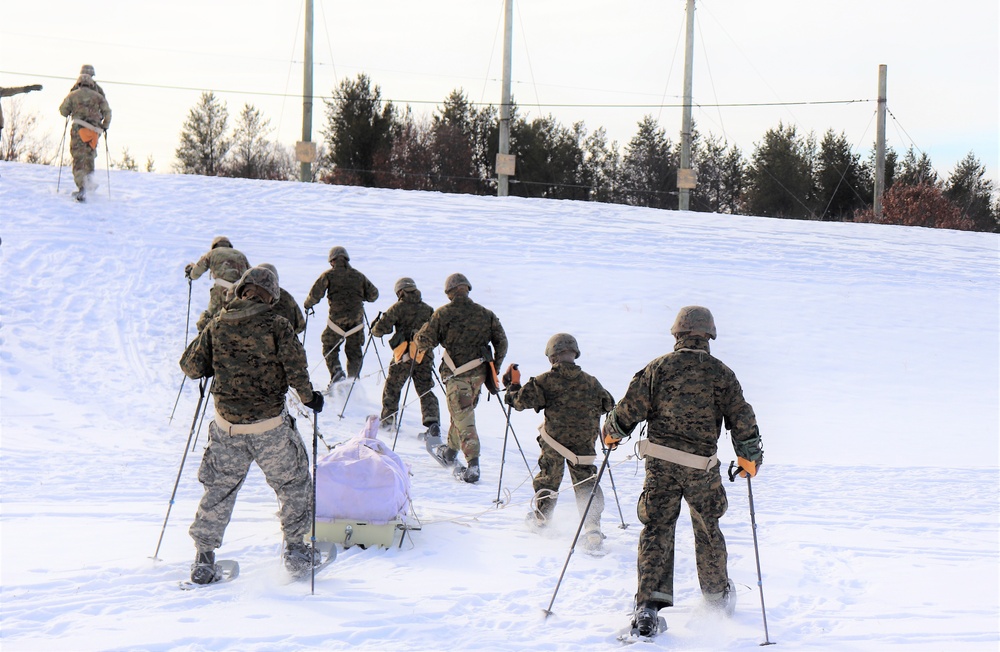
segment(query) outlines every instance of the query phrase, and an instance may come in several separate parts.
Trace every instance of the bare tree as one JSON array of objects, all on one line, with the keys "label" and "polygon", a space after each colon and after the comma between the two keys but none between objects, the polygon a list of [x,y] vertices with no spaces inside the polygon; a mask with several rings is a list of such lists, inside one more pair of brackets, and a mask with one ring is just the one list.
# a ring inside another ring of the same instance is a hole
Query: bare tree
[{"label": "bare tree", "polygon": [[50,145],[48,137],[38,138],[37,133],[37,125],[38,117],[36,113],[25,110],[22,103],[22,98],[15,98],[11,100],[0,140],[0,160],[9,161],[17,161],[40,164],[49,164],[53,161],[53,157],[44,153],[55,149]]}]

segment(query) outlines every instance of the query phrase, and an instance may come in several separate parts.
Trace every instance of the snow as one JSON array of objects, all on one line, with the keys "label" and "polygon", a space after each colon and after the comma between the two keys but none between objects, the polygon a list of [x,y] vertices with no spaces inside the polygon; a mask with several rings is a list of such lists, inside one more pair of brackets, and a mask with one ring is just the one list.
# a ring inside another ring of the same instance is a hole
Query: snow
[{"label": "snow", "polygon": [[[615,635],[630,619],[639,524],[634,512],[644,473],[627,443],[611,455],[611,467],[623,518],[605,477],[607,556],[573,552],[550,618],[544,618],[579,520],[574,503],[563,495],[551,530],[539,536],[523,525],[532,493],[527,468],[511,438],[499,487],[504,416],[496,399],[479,403],[483,477],[478,485],[460,484],[423,451],[418,407],[411,392],[396,450],[411,467],[416,530],[390,549],[348,549],[317,577],[314,596],[307,582],[288,582],[278,559],[281,538],[274,495],[255,466],[241,493],[219,557],[240,560],[241,576],[231,584],[180,592],[195,551],[187,532],[202,491],[196,476],[205,432],[185,462],[158,558],[152,560],[197,404],[197,382],[186,382],[174,420],[167,423],[179,386],[188,291],[182,267],[202,254],[214,235],[227,234],[253,263],[271,262],[299,302],[325,267],[328,248],[339,243],[383,294],[368,316],[391,305],[394,280],[413,276],[431,305],[442,305],[444,277],[461,270],[473,283],[472,298],[498,313],[511,341],[509,357],[528,376],[545,370],[544,343],[556,331],[575,333],[583,351],[580,363],[619,399],[633,373],[672,347],[669,326],[681,305],[710,306],[720,330],[712,352],[735,370],[760,422],[767,460],[753,485],[769,639],[790,650],[996,650],[1000,639],[1000,458],[1000,283],[997,235],[860,224],[835,224],[659,211],[601,204],[480,197],[112,171],[86,205],[72,202],[70,171],[47,167],[0,162],[2,485],[1,643],[4,650],[597,650],[618,648]],[[765,640],[745,480],[728,485],[730,508],[723,522],[740,603],[732,620],[721,620],[701,608],[688,515],[683,513],[677,530],[676,606],[663,612],[671,629],[643,649],[752,650]],[[370,356],[341,421],[342,404],[331,400],[318,420],[329,443],[354,437],[380,405],[379,365]],[[515,412],[511,425],[529,463],[535,464],[537,414]],[[326,386],[316,319],[306,332],[313,383]],[[192,322],[207,303],[208,280],[193,283]],[[719,456],[727,462],[734,456],[724,435]],[[303,418],[299,425],[311,449],[311,423]]]}]

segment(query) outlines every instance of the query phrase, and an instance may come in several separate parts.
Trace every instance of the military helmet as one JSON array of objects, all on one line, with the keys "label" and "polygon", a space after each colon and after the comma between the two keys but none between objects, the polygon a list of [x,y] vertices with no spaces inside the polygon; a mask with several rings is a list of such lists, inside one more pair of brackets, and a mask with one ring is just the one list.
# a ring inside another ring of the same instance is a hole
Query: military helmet
[{"label": "military helmet", "polygon": [[329,262],[333,262],[337,257],[342,257],[349,261],[350,259],[347,251],[344,247],[340,246],[334,246],[330,251],[328,257]]},{"label": "military helmet", "polygon": [[458,287],[464,285],[471,291],[471,284],[463,274],[459,273],[454,273],[446,278],[444,292],[447,294]]},{"label": "military helmet", "polygon": [[79,75],[88,75],[92,77],[95,76],[95,70],[93,66],[88,64],[82,65]]},{"label": "military helmet", "polygon": [[716,339],[717,334],[714,319],[712,314],[707,308],[699,306],[687,306],[681,308],[670,331],[675,337],[682,333],[688,332],[706,335],[710,339]]},{"label": "military helmet", "polygon": [[225,247],[232,248],[233,246],[230,240],[225,236],[218,236],[213,239],[211,246],[211,250],[212,249],[222,246]]},{"label": "military helmet", "polygon": [[280,295],[280,291],[277,276],[268,269],[261,266],[256,266],[247,270],[235,284],[233,288],[233,293],[236,297],[240,297],[242,289],[249,285],[254,285],[263,289],[271,298],[272,303],[278,299]]},{"label": "military helmet", "polygon": [[273,264],[267,263],[262,263],[256,266],[267,269],[275,275],[275,279],[278,280],[280,286],[280,280],[277,269]]},{"label": "military helmet", "polygon": [[576,339],[573,335],[566,333],[558,333],[549,338],[545,350],[545,356],[551,357],[560,353],[571,351],[575,354],[575,358],[579,358],[581,353]]},{"label": "military helmet", "polygon": [[417,285],[413,279],[408,277],[402,277],[397,280],[394,286],[394,292],[398,298],[405,290],[412,289],[417,289]]}]

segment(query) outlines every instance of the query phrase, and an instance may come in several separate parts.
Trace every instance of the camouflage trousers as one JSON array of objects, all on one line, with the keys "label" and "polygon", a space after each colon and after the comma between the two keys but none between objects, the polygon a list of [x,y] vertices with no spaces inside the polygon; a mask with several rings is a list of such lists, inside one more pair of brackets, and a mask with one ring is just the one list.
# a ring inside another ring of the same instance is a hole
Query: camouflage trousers
[{"label": "camouflage trousers", "polygon": [[238,493],[244,482],[252,462],[256,462],[279,499],[281,527],[286,541],[300,541],[312,528],[312,485],[307,454],[300,435],[292,426],[289,418],[281,426],[260,434],[229,435],[213,421],[209,427],[209,441],[197,475],[205,490],[189,532],[199,552],[213,550],[221,546],[225,530],[229,523]]},{"label": "camouflage trousers", "polygon": [[485,366],[481,365],[475,369],[457,376],[451,376],[445,382],[446,399],[451,421],[448,432],[447,446],[453,450],[461,450],[467,460],[479,458],[481,447],[475,421],[475,407],[477,406],[481,388],[485,381]]},{"label": "camouflage trousers", "polygon": [[638,550],[638,582],[637,603],[652,602],[661,607],[674,605],[673,586],[675,531],[682,498],[688,503],[694,532],[696,564],[701,590],[707,596],[721,595],[728,582],[726,543],[719,524],[728,507],[726,494],[722,482],[719,464],[707,472],[647,457],[645,485],[637,504],[637,514],[644,527],[640,534]]},{"label": "camouflage trousers", "polygon": [[[541,450],[539,458],[539,471],[533,480],[533,485],[536,495],[536,509],[546,520],[551,517],[557,501],[559,488],[564,475],[564,469],[568,466],[574,489],[575,498],[581,517],[594,490],[597,471],[597,467],[593,465],[574,465],[556,451],[539,436],[537,440]],[[598,484],[584,524],[584,532],[600,531],[600,522],[605,504],[602,488]]]},{"label": "camouflage trousers", "polygon": [[97,154],[96,149],[92,147],[87,143],[80,139],[78,132],[78,128],[74,128],[70,141],[70,148],[72,160],[72,169],[73,177],[78,189],[83,190],[87,179],[94,171]]},{"label": "camouflage trousers", "polygon": [[422,424],[426,426],[440,421],[440,411],[438,399],[433,392],[434,381],[432,373],[433,367],[433,358],[428,354],[420,364],[414,363],[410,360],[390,363],[382,395],[382,403],[381,420],[385,422],[390,419],[395,420],[399,405],[400,396],[408,378],[412,377],[415,390],[420,397]]},{"label": "camouflage trousers", "polygon": [[199,318],[196,324],[198,332],[202,331],[212,318],[216,316],[222,309],[225,306],[228,290],[220,285],[216,285],[213,280],[213,284],[210,290],[210,294],[208,306]]},{"label": "camouflage trousers", "polygon": [[[363,329],[349,336],[345,339],[327,326],[321,336],[322,350],[327,367],[332,377],[342,369],[340,358],[340,349],[343,344],[347,360],[347,377],[357,377],[361,372],[363,352],[362,348],[365,338],[365,333]],[[341,327],[346,331],[352,327]]]}]

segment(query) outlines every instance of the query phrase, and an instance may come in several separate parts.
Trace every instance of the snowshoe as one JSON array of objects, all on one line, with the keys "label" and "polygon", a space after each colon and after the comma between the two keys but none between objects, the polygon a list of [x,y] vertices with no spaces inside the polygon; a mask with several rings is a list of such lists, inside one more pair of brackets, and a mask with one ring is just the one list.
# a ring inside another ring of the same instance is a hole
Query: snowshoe
[{"label": "snowshoe", "polygon": [[706,602],[710,608],[717,610],[729,617],[734,615],[737,599],[736,587],[732,579],[729,579],[727,585],[721,594],[711,597],[706,596]]},{"label": "snowshoe", "polygon": [[665,619],[658,616],[657,611],[654,607],[642,606],[636,609],[631,625],[618,636],[619,641],[626,644],[630,644],[635,642],[652,640],[656,635],[667,630],[667,625]]},{"label": "snowshoe", "polygon": [[479,481],[480,477],[480,468],[478,463],[478,459],[473,459],[470,463],[468,467],[458,464],[455,465],[454,474],[456,478],[468,483],[473,484]]},{"label": "snowshoe", "polygon": [[239,563],[233,560],[222,560],[216,561],[214,552],[199,553],[191,567],[191,580],[180,582],[180,589],[188,590],[204,586],[231,581],[239,576]]},{"label": "snowshoe", "polygon": [[598,530],[593,530],[584,534],[582,540],[582,546],[589,555],[600,556],[607,552],[603,544],[605,535]]},{"label": "snowshoe", "polygon": [[[449,448],[446,444],[442,444],[440,438],[434,438],[428,437],[425,441],[425,446],[435,460],[445,468],[450,468],[456,465],[458,451]],[[436,446],[433,441],[437,442]]]},{"label": "snowshoe", "polygon": [[283,555],[283,560],[287,571],[293,576],[298,578],[310,573],[313,568],[321,566],[323,562],[322,552],[318,549],[314,551],[312,547],[302,542],[288,542]]},{"label": "snowshoe", "polygon": [[70,195],[78,202],[86,202],[86,192],[83,188],[79,190],[74,192]]}]

